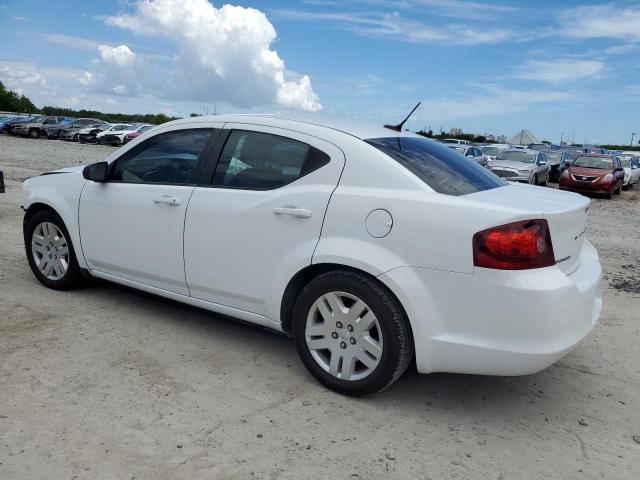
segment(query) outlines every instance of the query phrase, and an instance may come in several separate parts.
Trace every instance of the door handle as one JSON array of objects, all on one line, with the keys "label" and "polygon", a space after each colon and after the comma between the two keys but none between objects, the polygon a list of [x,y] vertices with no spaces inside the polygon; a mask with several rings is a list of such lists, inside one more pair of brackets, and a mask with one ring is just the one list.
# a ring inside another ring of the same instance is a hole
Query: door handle
[{"label": "door handle", "polygon": [[274,214],[281,215],[289,215],[300,218],[308,218],[312,216],[311,210],[301,208],[293,207],[278,207],[273,210]]},{"label": "door handle", "polygon": [[172,197],[169,195],[163,195],[153,199],[154,204],[162,204],[172,206],[178,206],[181,204],[181,200],[178,198]]}]

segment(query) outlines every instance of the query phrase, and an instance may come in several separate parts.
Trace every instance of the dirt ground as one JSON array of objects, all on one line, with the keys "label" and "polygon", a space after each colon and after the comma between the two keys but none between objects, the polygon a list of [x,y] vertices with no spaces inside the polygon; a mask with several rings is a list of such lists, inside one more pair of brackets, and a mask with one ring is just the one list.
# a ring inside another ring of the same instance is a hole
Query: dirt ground
[{"label": "dirt ground", "polygon": [[511,378],[438,374],[423,376],[411,371],[384,393],[362,399],[345,398],[323,388],[305,372],[289,339],[190,307],[114,285],[99,283],[67,294],[42,288],[29,271],[22,244],[21,180],[63,166],[100,161],[112,148],[0,136],[0,169],[5,171],[8,191],[0,199],[0,479],[193,479],[198,478],[337,479],[372,478],[425,479],[640,479],[640,188],[610,200],[594,200],[589,215],[587,235],[600,252],[606,275],[605,303],[600,325],[571,355],[537,375]]}]

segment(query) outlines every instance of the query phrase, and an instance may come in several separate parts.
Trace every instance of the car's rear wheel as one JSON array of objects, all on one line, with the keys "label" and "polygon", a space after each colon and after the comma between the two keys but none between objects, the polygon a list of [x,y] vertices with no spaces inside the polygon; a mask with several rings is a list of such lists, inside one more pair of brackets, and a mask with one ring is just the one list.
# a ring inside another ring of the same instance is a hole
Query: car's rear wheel
[{"label": "car's rear wheel", "polygon": [[348,271],[334,271],[322,275],[311,281],[298,297],[293,314],[294,321],[293,332],[297,350],[305,366],[316,379],[330,388],[340,393],[357,396],[375,393],[388,387],[404,373],[413,357],[413,343],[408,322],[402,309],[395,298],[378,282],[364,275]]},{"label": "car's rear wheel", "polygon": [[25,248],[30,268],[38,280],[47,287],[59,290],[69,290],[80,285],[82,277],[69,234],[61,218],[55,212],[44,210],[33,215],[27,222],[24,229]]},{"label": "car's rear wheel", "polygon": [[40,137],[40,133],[38,129],[33,128],[29,130],[29,135],[30,137],[35,139]]},{"label": "car's rear wheel", "polygon": [[534,176],[533,181],[533,185],[538,185],[538,178],[537,174],[535,175]]},{"label": "car's rear wheel", "polygon": [[78,142],[79,140],[79,135],[77,132],[73,137],[73,139],[71,139],[75,142]]}]

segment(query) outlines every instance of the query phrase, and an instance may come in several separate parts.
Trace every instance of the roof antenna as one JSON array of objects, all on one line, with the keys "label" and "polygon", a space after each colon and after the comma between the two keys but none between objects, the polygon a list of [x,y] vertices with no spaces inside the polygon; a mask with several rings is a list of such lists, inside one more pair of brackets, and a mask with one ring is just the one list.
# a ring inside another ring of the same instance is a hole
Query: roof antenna
[{"label": "roof antenna", "polygon": [[411,116],[418,108],[421,104],[421,102],[418,102],[418,103],[413,109],[401,123],[397,125],[384,125],[384,129],[385,128],[399,132],[401,132],[404,125]]}]

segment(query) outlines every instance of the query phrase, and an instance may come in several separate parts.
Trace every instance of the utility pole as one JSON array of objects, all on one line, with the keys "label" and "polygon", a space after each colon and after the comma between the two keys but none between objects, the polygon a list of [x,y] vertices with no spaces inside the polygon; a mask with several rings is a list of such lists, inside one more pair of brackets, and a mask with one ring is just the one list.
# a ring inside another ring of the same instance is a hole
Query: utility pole
[{"label": "utility pole", "polygon": [[631,140],[630,145],[633,146],[633,142],[634,138],[636,135],[636,134],[634,131],[631,136]]}]

